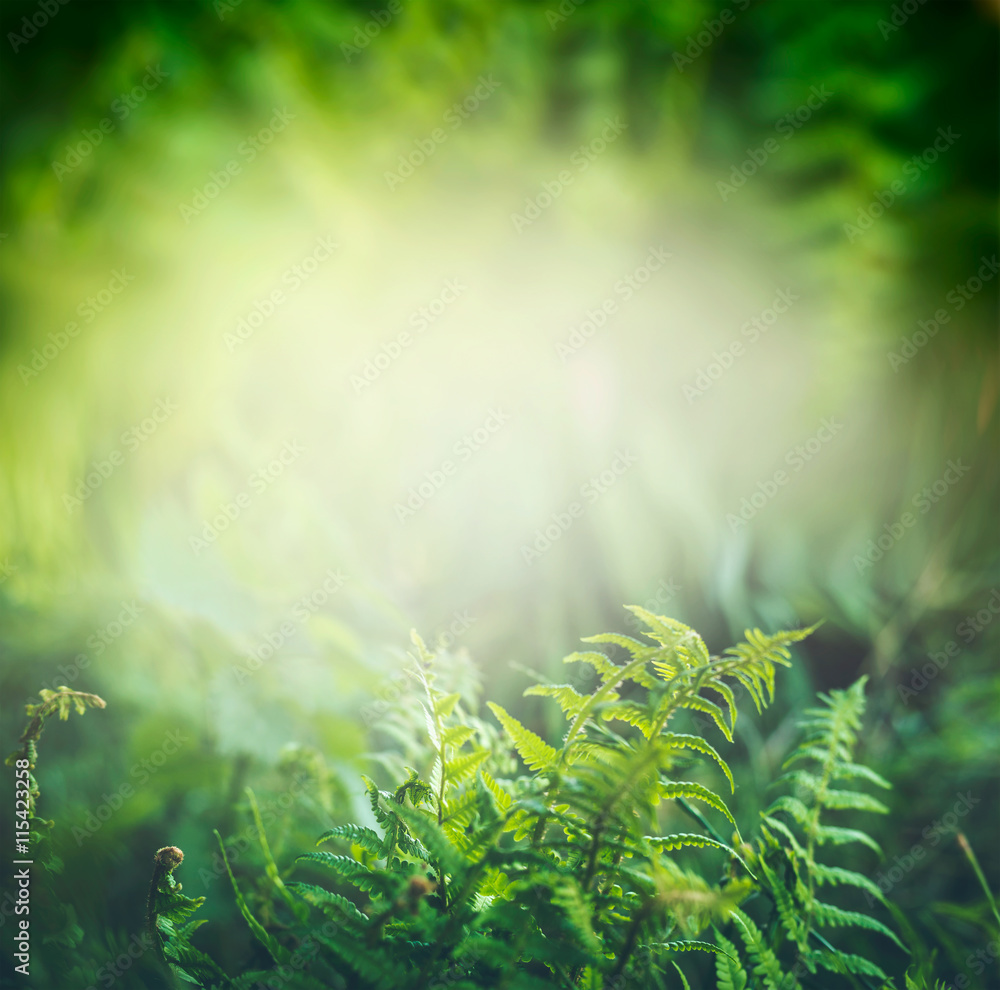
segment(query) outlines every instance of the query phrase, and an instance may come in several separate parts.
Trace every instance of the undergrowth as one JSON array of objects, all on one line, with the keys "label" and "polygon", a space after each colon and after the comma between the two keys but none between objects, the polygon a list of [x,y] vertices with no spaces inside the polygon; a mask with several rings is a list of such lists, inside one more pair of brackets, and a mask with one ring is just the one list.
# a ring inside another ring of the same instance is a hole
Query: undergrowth
[{"label": "undergrowth", "polygon": [[[182,984],[232,990],[351,988],[374,990],[590,988],[594,990],[688,987],[694,957],[708,958],[718,990],[777,990],[896,987],[883,969],[856,947],[873,933],[906,969],[908,951],[882,919],[891,917],[877,884],[836,862],[842,846],[857,845],[881,853],[863,825],[867,816],[888,811],[875,794],[890,784],[854,757],[865,706],[864,677],[848,689],[822,694],[800,723],[802,737],[773,786],[778,791],[751,835],[743,835],[725,793],[735,794],[734,775],[709,733],[730,744],[741,706],[761,711],[773,701],[778,670],[791,664],[790,648],[813,631],[747,632],[743,642],[714,657],[696,631],[678,622],[633,606],[648,641],[612,633],[588,638],[592,648],[567,656],[564,663],[589,670],[592,690],[542,680],[526,690],[559,706],[566,728],[555,746],[494,702],[481,718],[475,691],[455,692],[437,658],[414,633],[413,696],[404,695],[379,728],[401,742],[392,784],[362,776],[369,813],[364,820],[333,825],[294,863],[276,864],[251,793],[264,870],[248,904],[219,837],[220,853],[240,910],[261,950],[251,971],[231,977],[214,960],[194,918],[205,897],[188,898],[173,876],[184,854],[172,845],[157,850],[147,901],[147,933],[163,963]],[[906,976],[906,990],[931,990],[923,975]],[[680,731],[681,712],[700,732]]]}]

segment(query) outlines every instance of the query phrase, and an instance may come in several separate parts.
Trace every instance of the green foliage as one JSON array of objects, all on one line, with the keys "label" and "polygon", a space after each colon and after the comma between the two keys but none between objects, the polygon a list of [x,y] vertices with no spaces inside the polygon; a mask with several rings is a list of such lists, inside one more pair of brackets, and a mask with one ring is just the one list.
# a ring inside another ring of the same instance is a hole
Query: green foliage
[{"label": "green foliage", "polygon": [[184,854],[179,848],[171,846],[158,849],[154,857],[154,865],[147,901],[147,936],[159,956],[183,982],[206,988],[228,985],[228,980],[212,959],[191,944],[191,935],[205,922],[188,920],[204,903],[206,897],[190,898],[182,893],[182,887],[173,876],[174,870],[183,862]]},{"label": "green foliage", "polygon": [[[82,716],[88,708],[106,708],[106,702],[97,695],[72,690],[63,685],[54,690],[42,689],[39,693],[43,701],[25,706],[25,712],[29,717],[29,722],[19,738],[20,747],[7,757],[5,764],[14,767],[19,771],[27,771],[28,791],[28,820],[48,826],[52,824],[34,817],[35,808],[41,792],[35,774],[38,753],[37,744],[47,719],[58,712],[59,720],[67,720],[72,709]],[[32,838],[39,837],[33,834]]]},{"label": "green foliage", "polygon": [[[892,987],[888,975],[846,936],[844,950],[828,941],[843,929],[871,933],[903,949],[893,932],[874,914],[830,902],[826,889],[864,894],[870,907],[880,911],[885,898],[871,879],[826,859],[844,845],[878,848],[856,819],[887,810],[865,787],[890,785],[854,758],[865,706],[864,677],[848,689],[819,696],[823,706],[805,711],[803,738],[774,784],[785,789],[763,813],[758,836],[744,841],[733,811],[715,789],[702,781],[678,779],[677,769],[694,765],[737,791],[731,770],[714,745],[700,735],[672,731],[672,720],[681,710],[709,716],[703,727],[731,741],[742,691],[760,711],[773,700],[776,668],[790,665],[789,647],[812,631],[747,632],[745,642],[714,657],[694,629],[634,607],[651,643],[610,633],[586,640],[623,653],[575,652],[565,662],[588,664],[598,677],[586,694],[567,684],[536,684],[524,694],[554,699],[565,719],[565,733],[550,743],[498,705],[488,704],[504,735],[467,710],[464,692],[448,691],[435,654],[414,634],[412,681],[418,696],[399,698],[397,727],[415,716],[425,742],[406,751],[411,762],[390,786],[362,777],[370,819],[330,826],[296,862],[301,879],[287,882],[273,856],[255,795],[246,791],[262,863],[260,884],[238,882],[219,832],[220,861],[259,953],[254,969],[232,978],[192,940],[204,921],[192,919],[206,899],[185,896],[173,875],[184,854],[173,845],[157,851],[147,904],[147,937],[178,981],[209,990],[313,989],[335,986],[374,990],[423,990],[428,987],[591,988],[705,986],[696,957],[711,956],[717,990],[797,990],[809,987]],[[679,813],[701,823],[705,832],[677,831],[669,827]],[[728,842],[696,806],[732,831]],[[63,701],[45,698],[46,713],[63,709]]]},{"label": "green foliage", "polygon": [[865,707],[864,676],[846,690],[835,690],[819,696],[825,707],[809,709],[800,725],[805,737],[784,765],[785,773],[775,782],[794,791],[777,797],[762,815],[761,836],[748,858],[758,875],[759,886],[773,905],[771,936],[766,938],[747,914],[737,910],[733,916],[753,972],[769,990],[794,990],[805,975],[822,971],[846,977],[850,986],[862,977],[864,986],[884,986],[888,978],[883,969],[865,957],[834,948],[823,933],[831,929],[860,928],[883,935],[905,953],[904,946],[884,923],[864,912],[846,909],[820,899],[820,888],[851,888],[864,892],[869,908],[881,903],[884,897],[876,884],[860,873],[820,861],[822,847],[856,843],[879,852],[878,845],[864,830],[829,824],[829,816],[839,812],[887,814],[886,806],[866,792],[852,789],[860,781],[888,789],[889,783],[868,768],[853,761]]},{"label": "green foliage", "polygon": [[[654,988],[674,985],[681,956],[720,953],[730,985],[741,988],[738,956],[731,944],[707,939],[703,934],[733,918],[756,884],[738,847],[742,842],[734,815],[718,792],[701,781],[678,779],[676,767],[700,762],[735,790],[731,769],[713,745],[701,736],[672,731],[672,718],[684,709],[705,715],[731,741],[739,687],[745,690],[759,711],[772,700],[776,667],[790,664],[789,646],[809,633],[805,630],[769,636],[750,631],[744,644],[713,657],[698,633],[679,622],[636,608],[652,643],[613,634],[587,640],[625,652],[621,662],[596,651],[572,654],[566,663],[589,663],[598,678],[588,694],[567,685],[536,684],[525,693],[554,699],[565,717],[566,732],[555,746],[496,704],[488,705],[507,741],[465,708],[466,699],[440,682],[437,659],[415,634],[412,679],[419,696],[400,700],[400,709],[418,712],[427,745],[410,753],[422,771],[408,766],[392,788],[363,777],[371,820],[329,827],[317,840],[323,848],[298,857],[303,878],[276,890],[274,903],[289,893],[311,912],[309,926],[286,904],[287,921],[269,931],[250,911],[227,864],[240,910],[275,966],[284,970],[307,936],[318,946],[310,973],[324,967],[356,988],[425,988],[446,972],[452,984],[464,987],[616,987],[623,979]],[[716,835],[664,830],[667,820],[696,802],[730,825],[733,843]],[[722,852],[729,865],[717,882],[689,858]],[[506,748],[514,750],[524,769],[513,766]],[[167,947],[184,938],[171,930]],[[166,876],[159,882],[172,895]]]}]

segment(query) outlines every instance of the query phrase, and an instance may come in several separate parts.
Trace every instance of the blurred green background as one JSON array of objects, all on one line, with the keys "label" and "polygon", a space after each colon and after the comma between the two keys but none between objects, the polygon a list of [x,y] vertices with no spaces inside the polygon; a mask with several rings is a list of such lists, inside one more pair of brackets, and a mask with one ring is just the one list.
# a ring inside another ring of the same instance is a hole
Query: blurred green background
[{"label": "blurred green background", "polygon": [[[749,625],[770,629],[825,619],[765,718],[741,720],[739,815],[750,825],[813,692],[872,676],[864,758],[894,782],[891,817],[878,825],[886,859],[857,865],[871,876],[922,843],[929,853],[892,888],[943,979],[993,987],[966,960],[989,940],[978,887],[950,832],[933,829],[963,793],[978,801],[960,823],[997,888],[998,617],[997,4],[993,2],[522,0],[6,2],[0,7],[3,189],[0,228],[0,675],[7,751],[21,730],[20,706],[41,687],[62,684],[103,695],[109,708],[49,729],[40,748],[41,815],[58,820],[52,841],[65,866],[39,893],[39,986],[86,988],[138,930],[151,851],[172,842],[186,849],[185,890],[210,894],[211,946],[233,967],[247,948],[241,920],[212,870],[212,827],[237,837],[247,823],[243,786],[274,810],[276,855],[286,864],[331,822],[351,817],[366,754],[382,745],[375,703],[393,698],[409,630],[470,655],[492,696],[546,731],[548,711],[518,698],[527,668],[552,674],[581,635],[628,627],[621,603],[638,603],[696,626],[717,652]],[[184,739],[153,773],[141,769],[172,732]],[[141,960],[120,985],[160,986]],[[127,782],[135,791],[96,829],[89,828]]]}]

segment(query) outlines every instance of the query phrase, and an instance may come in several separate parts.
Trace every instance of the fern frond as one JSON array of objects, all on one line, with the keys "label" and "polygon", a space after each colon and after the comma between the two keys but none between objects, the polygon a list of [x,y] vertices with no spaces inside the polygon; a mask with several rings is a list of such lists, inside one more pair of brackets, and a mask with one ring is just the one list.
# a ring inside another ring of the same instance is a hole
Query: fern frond
[{"label": "fern frond", "polygon": [[832,809],[848,809],[872,812],[882,814],[887,814],[889,810],[886,805],[869,795],[859,792],[828,789],[822,794],[820,799],[823,806]]},{"label": "fern frond", "polygon": [[487,789],[492,796],[500,813],[506,813],[510,808],[513,802],[512,798],[484,768],[480,767],[479,771],[479,775]]},{"label": "fern frond", "polygon": [[880,901],[884,900],[884,895],[877,885],[867,877],[854,871],[838,867],[830,866],[816,862],[812,866],[812,874],[819,885],[828,884],[832,886],[843,885],[855,886],[866,891],[874,898]]},{"label": "fern frond", "polygon": [[717,795],[702,785],[695,782],[661,782],[659,786],[659,793],[662,798],[668,800],[676,799],[681,797],[700,801],[712,807],[724,815],[738,831],[737,823],[723,800]]},{"label": "fern frond", "polygon": [[401,817],[413,836],[427,852],[428,861],[446,874],[456,876],[463,876],[468,868],[461,851],[451,842],[446,833],[432,816],[426,812],[401,806],[395,812]]},{"label": "fern frond", "polygon": [[546,684],[537,684],[529,687],[523,692],[524,696],[536,696],[551,697],[556,700],[565,716],[573,719],[586,702],[586,696],[580,694],[571,685],[565,684],[556,685]]},{"label": "fern frond", "polygon": [[552,890],[552,902],[562,910],[580,944],[593,956],[599,958],[603,951],[602,943],[594,931],[592,919],[594,912],[593,906],[575,878],[571,876],[566,878]]},{"label": "fern frond", "polygon": [[316,840],[316,846],[336,838],[343,839],[354,845],[358,845],[377,855],[381,852],[383,838],[371,829],[365,826],[350,823],[337,826],[326,831]]},{"label": "fern frond", "polygon": [[392,885],[388,875],[382,872],[373,870],[350,857],[323,852],[308,852],[298,856],[296,862],[303,861],[315,862],[339,875],[362,891],[375,891],[384,895],[391,889]]},{"label": "fern frond", "polygon": [[522,760],[530,769],[537,771],[545,771],[553,768],[557,761],[557,751],[546,743],[542,739],[511,716],[499,705],[491,702],[487,705],[513,741],[514,746]]},{"label": "fern frond", "polygon": [[232,871],[221,835],[216,829],[214,833],[218,842],[225,867],[234,891],[237,906],[257,940],[263,945],[276,963],[281,964],[287,963],[291,957],[289,950],[280,945],[274,937],[262,926],[249,909],[243,897]]},{"label": "fern frond", "polygon": [[750,917],[739,909],[733,909],[732,916],[738,924],[738,930],[750,957],[754,964],[753,973],[760,977],[766,990],[797,990],[799,983],[793,974],[785,974],[776,956],[767,944],[762,934]]},{"label": "fern frond", "polygon": [[445,780],[452,786],[456,786],[466,779],[474,777],[477,769],[490,755],[488,750],[480,748],[469,752],[460,754],[457,758],[447,761],[444,765]]},{"label": "fern frond", "polygon": [[446,746],[451,746],[459,749],[466,742],[475,736],[476,730],[474,726],[462,725],[454,725],[445,730],[442,737],[442,743]]},{"label": "fern frond", "polygon": [[861,830],[850,828],[819,825],[815,831],[816,839],[819,844],[826,844],[841,845],[856,842],[866,845],[881,856],[882,852],[881,848],[875,840]]},{"label": "fern frond", "polygon": [[809,960],[828,970],[839,974],[861,976],[870,976],[883,981],[889,978],[879,966],[860,956],[854,954],[824,950],[815,950],[809,953]]},{"label": "fern frond", "polygon": [[581,651],[572,653],[563,659],[563,663],[567,664],[574,663],[585,663],[592,667],[602,680],[614,675],[619,670],[618,665],[611,661],[609,657],[603,653],[595,651]]},{"label": "fern frond", "polygon": [[876,919],[860,912],[845,910],[830,904],[814,901],[813,909],[816,920],[822,926],[833,927],[852,926],[878,932],[891,940],[905,952],[909,952],[893,932]]},{"label": "fern frond", "polygon": [[359,933],[367,929],[369,922],[368,916],[361,912],[348,898],[315,885],[299,882],[289,882],[288,887],[308,903],[321,909],[339,919],[351,930]]},{"label": "fern frond", "polygon": [[655,849],[659,852],[669,852],[685,847],[712,848],[718,848],[734,856],[738,856],[735,850],[725,843],[710,837],[699,834],[689,833],[676,833],[666,836],[644,836],[645,840]]},{"label": "fern frond", "polygon": [[728,765],[713,746],[699,736],[677,733],[664,733],[659,738],[660,743],[667,748],[676,749],[690,749],[710,757],[722,770],[731,786],[731,791],[735,794],[735,786],[732,774]]},{"label": "fern frond", "polygon": [[735,945],[722,936],[719,931],[715,929],[714,934],[721,950],[716,955],[716,966],[717,990],[746,990],[748,979],[748,975],[741,965]]}]

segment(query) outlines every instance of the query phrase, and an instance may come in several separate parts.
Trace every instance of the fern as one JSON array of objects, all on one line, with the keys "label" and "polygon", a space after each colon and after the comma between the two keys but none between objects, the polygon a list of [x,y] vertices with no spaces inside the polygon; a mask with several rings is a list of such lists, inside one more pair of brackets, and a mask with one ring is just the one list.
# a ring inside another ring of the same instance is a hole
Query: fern
[{"label": "fern", "polygon": [[[783,766],[786,771],[777,783],[794,787],[796,793],[781,795],[762,814],[761,836],[750,863],[757,866],[762,888],[772,902],[778,924],[771,939],[764,939],[747,915],[733,914],[755,971],[769,986],[798,986],[796,974],[821,970],[846,976],[848,980],[873,978],[880,987],[888,977],[876,964],[859,955],[837,950],[822,932],[853,927],[876,933],[906,951],[895,935],[883,922],[860,911],[848,910],[819,899],[819,887],[844,887],[864,891],[872,904],[883,901],[877,886],[862,874],[818,860],[821,848],[858,844],[879,852],[878,845],[863,829],[827,824],[830,813],[888,813],[885,805],[867,792],[841,786],[843,781],[864,781],[884,788],[890,786],[879,775],[853,760],[865,708],[864,677],[849,688],[819,695],[824,707],[808,709],[800,725],[805,737]],[[786,973],[777,959],[786,948],[795,962],[795,973]]]},{"label": "fern", "polygon": [[[374,826],[347,823],[327,830],[318,842],[345,852],[312,851],[299,857],[300,866],[326,876],[326,884],[304,881],[288,884],[288,891],[338,924],[338,934],[323,941],[334,967],[358,987],[424,988],[434,972],[454,972],[456,986],[595,986],[624,974],[660,986],[662,969],[684,952],[728,953],[739,990],[736,952],[698,936],[730,916],[754,885],[742,853],[714,835],[660,832],[659,823],[666,803],[694,801],[724,818],[740,840],[735,818],[719,793],[702,783],[677,779],[670,772],[679,761],[705,760],[734,792],[731,769],[713,744],[701,736],[672,730],[671,719],[680,710],[710,712],[728,740],[736,717],[735,688],[742,685],[760,708],[772,699],[775,669],[788,663],[788,645],[803,638],[807,630],[769,637],[747,632],[747,643],[720,657],[712,657],[698,634],[679,622],[639,610],[652,642],[608,633],[586,641],[619,647],[628,654],[622,664],[595,650],[571,654],[565,662],[589,664],[598,676],[589,694],[565,684],[535,684],[524,693],[554,699],[568,726],[562,741],[555,746],[495,703],[487,707],[526,771],[516,775],[494,730],[466,710],[463,695],[439,687],[438,659],[414,634],[413,697],[400,700],[405,712],[414,712],[427,740],[425,755],[413,754],[424,775],[411,768],[393,790],[364,777]],[[722,850],[730,862],[732,875],[716,885],[673,861],[670,854],[680,850]],[[386,716],[402,737],[406,716]]]},{"label": "fern", "polygon": [[57,713],[60,720],[67,720],[72,709],[82,716],[88,708],[106,708],[106,702],[97,695],[72,690],[65,686],[60,686],[56,690],[42,689],[39,693],[42,701],[38,703],[28,703],[24,708],[29,721],[19,739],[19,747],[4,760],[6,765],[15,767],[19,802],[23,801],[25,807],[19,809],[16,816],[19,822],[28,828],[19,827],[16,831],[28,833],[22,838],[33,843],[45,834],[38,831],[39,827],[50,828],[53,823],[36,817],[35,812],[41,792],[35,773],[38,756],[37,746],[47,719]]},{"label": "fern", "polygon": [[[496,703],[487,705],[494,722],[479,720],[466,692],[446,690],[438,657],[415,634],[411,690],[384,719],[393,736],[410,742],[391,785],[363,776],[370,819],[328,827],[297,861],[300,878],[285,883],[262,833],[267,915],[257,916],[225,861],[238,909],[272,963],[275,985],[291,990],[343,983],[359,990],[425,990],[429,986],[531,988],[688,987],[688,969],[699,954],[713,957],[718,990],[803,990],[840,981],[870,990],[887,985],[882,970],[858,951],[841,951],[826,939],[849,930],[899,942],[880,919],[829,902],[825,893],[835,887],[882,896],[865,876],[820,856],[845,845],[873,844],[855,819],[887,809],[866,787],[888,784],[853,758],[864,707],[863,685],[821,696],[823,706],[806,712],[803,742],[785,765],[781,793],[762,816],[758,837],[748,843],[719,789],[676,772],[694,762],[735,794],[734,774],[713,740],[675,728],[674,717],[683,711],[706,717],[724,739],[732,740],[739,696],[747,695],[757,711],[773,700],[777,670],[790,663],[790,648],[811,630],[747,634],[744,642],[715,657],[695,631],[671,618],[631,609],[646,625],[648,640],[607,633],[584,641],[624,651],[620,661],[595,650],[570,654],[565,662],[587,664],[597,675],[589,693],[566,684],[535,683],[524,694],[553,700],[566,725],[560,740],[544,738]],[[188,901],[172,883],[172,866],[158,875],[151,916],[165,959],[184,979],[202,986],[251,990],[247,978],[231,981],[190,943],[198,900]],[[315,946],[318,976],[292,973],[296,938]],[[682,832],[663,828],[671,806],[692,817],[705,830]],[[714,882],[697,863],[700,856],[724,857],[724,871]],[[729,842],[711,824],[724,820]],[[413,744],[414,729],[426,742]]]},{"label": "fern", "polygon": [[146,923],[148,935],[160,959],[186,983],[209,990],[230,986],[231,982],[226,975],[210,957],[193,946],[190,938],[203,921],[188,922],[189,917],[203,905],[205,897],[191,899],[182,893],[182,887],[173,876],[175,869],[183,862],[184,854],[177,846],[167,846],[156,851],[147,901]]}]

